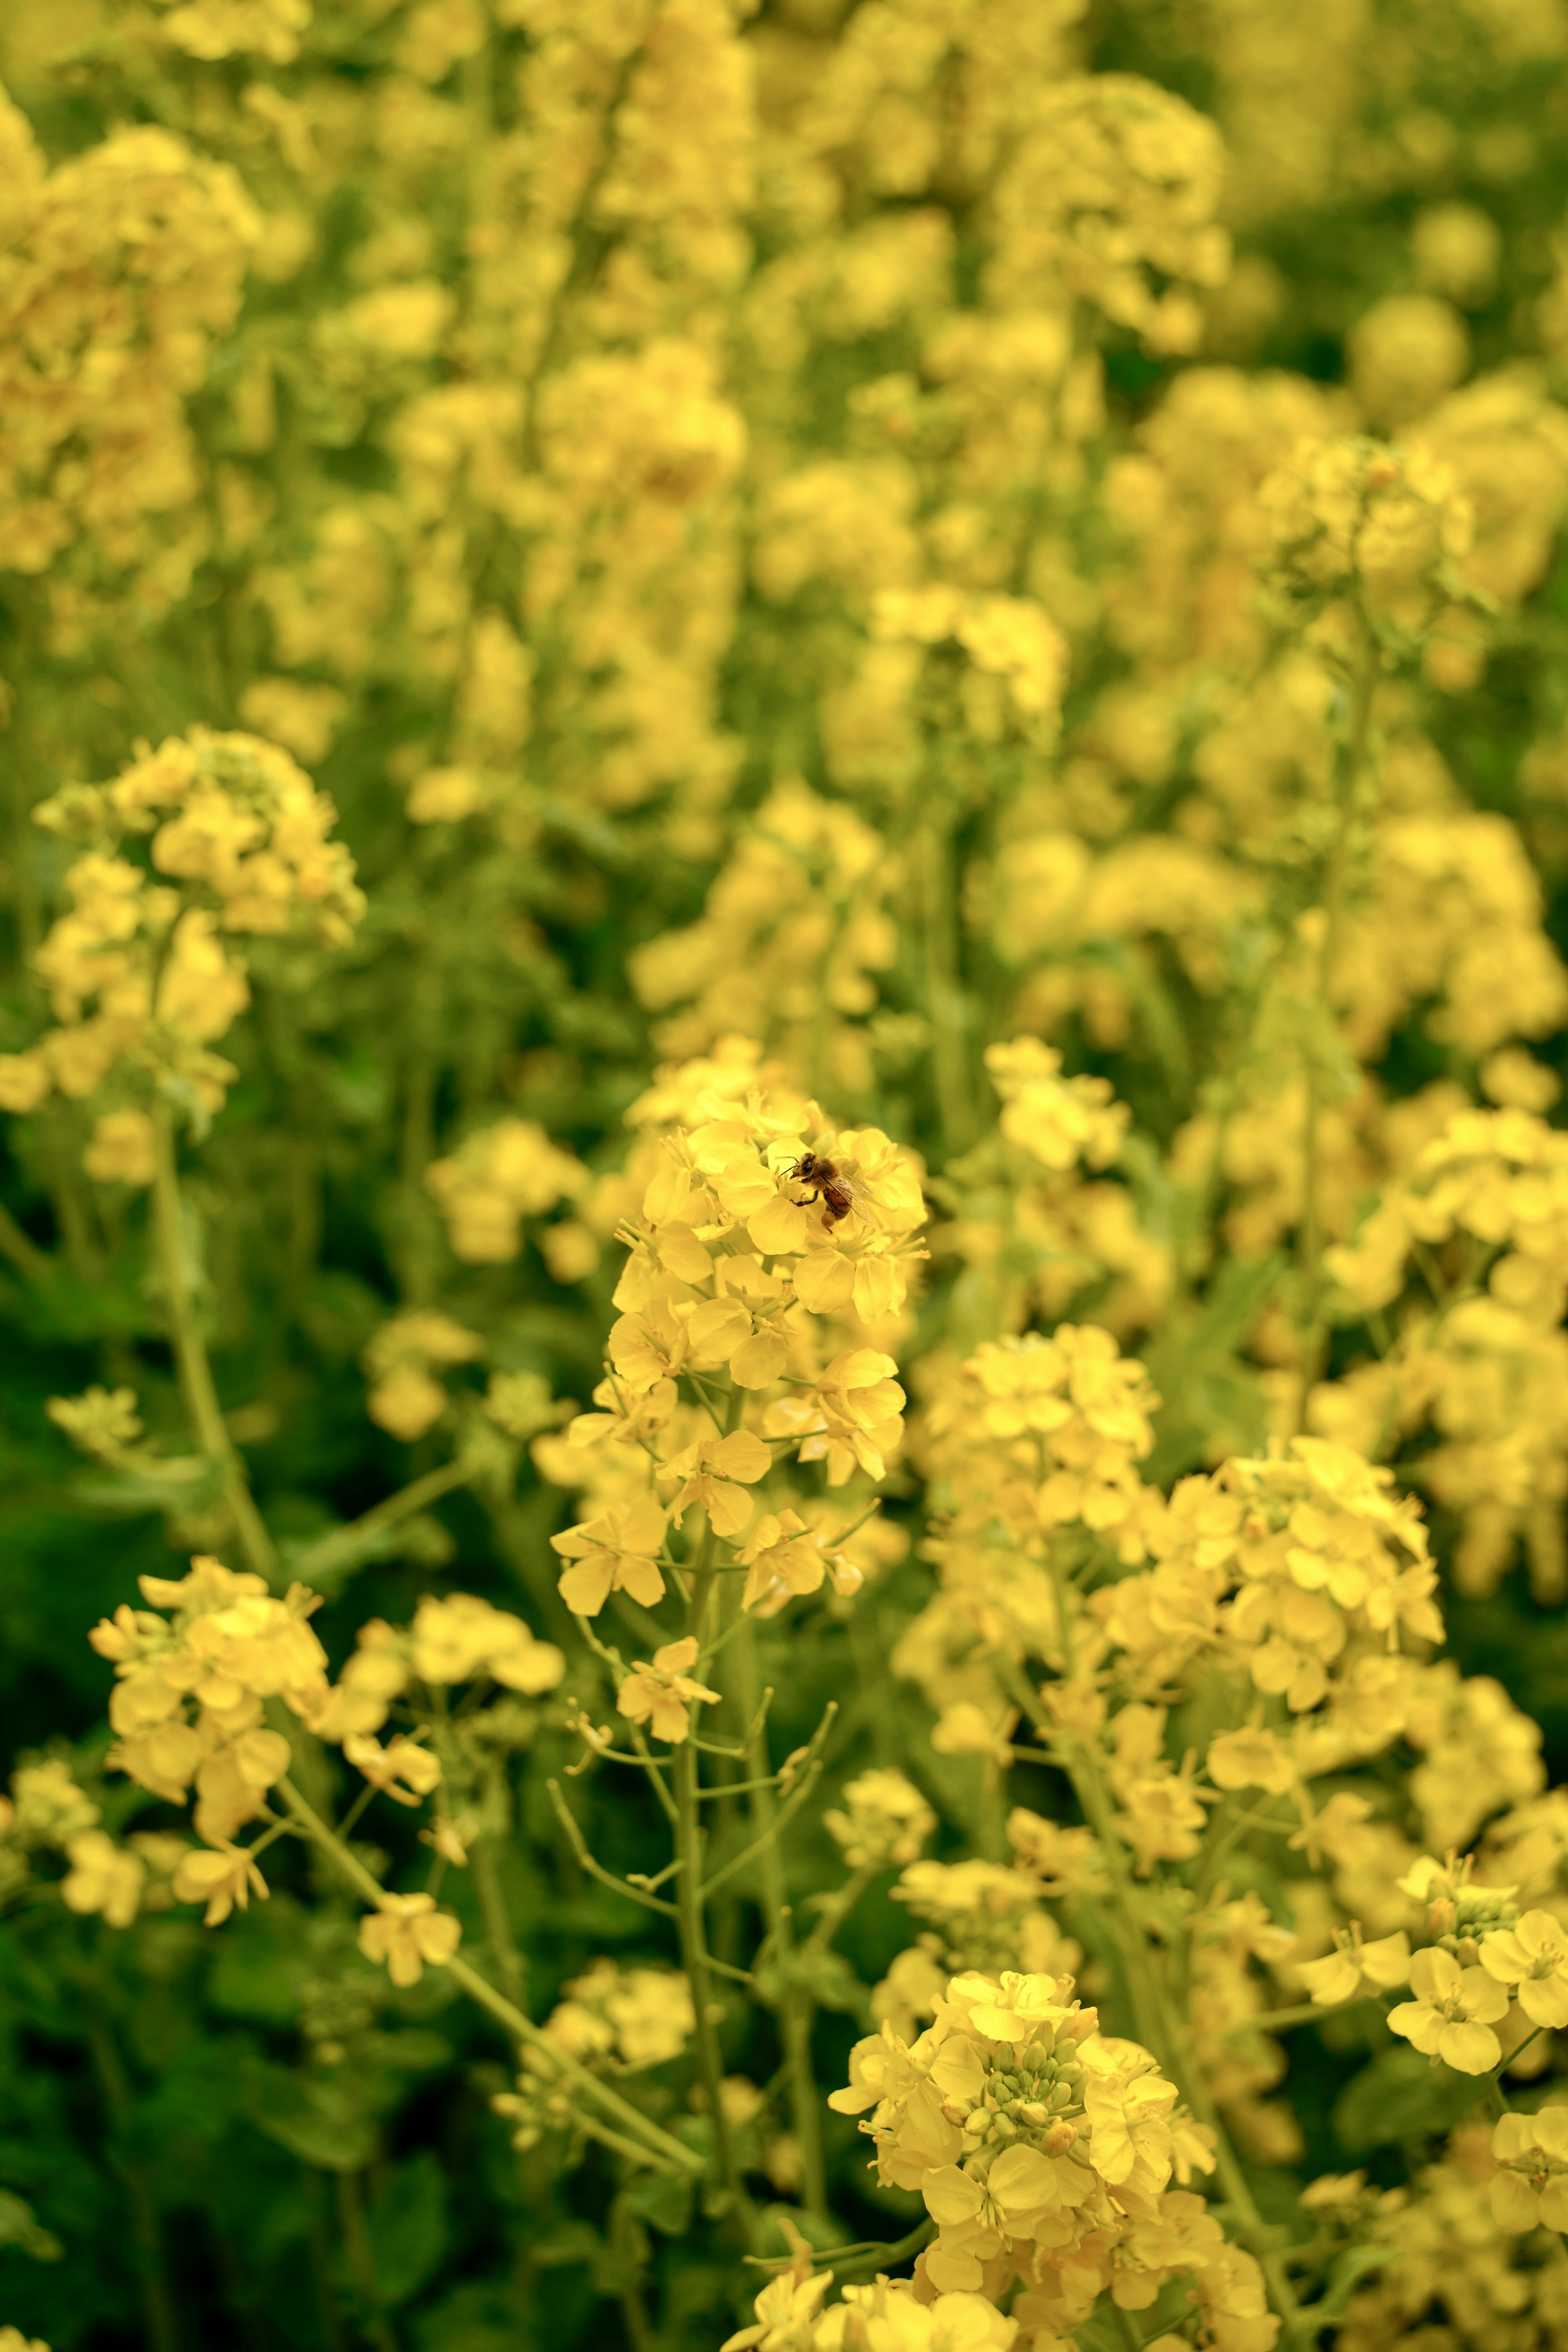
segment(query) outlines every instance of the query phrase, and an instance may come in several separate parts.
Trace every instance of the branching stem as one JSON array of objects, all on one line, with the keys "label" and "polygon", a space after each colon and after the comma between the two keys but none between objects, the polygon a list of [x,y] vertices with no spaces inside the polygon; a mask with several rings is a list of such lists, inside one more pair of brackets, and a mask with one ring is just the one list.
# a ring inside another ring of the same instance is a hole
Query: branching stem
[{"label": "branching stem", "polygon": [[[1352,842],[1359,812],[1359,789],[1369,746],[1373,702],[1382,667],[1382,649],[1368,627],[1352,688],[1349,725],[1336,761],[1336,820],[1324,877],[1321,928],[1315,975],[1315,993],[1326,1034],[1334,1024],[1333,988],[1342,932]],[[1316,1045],[1307,1053],[1302,1211],[1299,1248],[1306,1321],[1298,1413],[1299,1426],[1304,1427],[1307,1397],[1321,1370],[1328,1334],[1322,1296],[1321,1122],[1327,1098],[1326,1077]]]},{"label": "branching stem", "polygon": [[174,1126],[170,1106],[160,1101],[153,1111],[154,1153],[153,1223],[169,1324],[183,1398],[198,1445],[219,1470],[223,1488],[248,1567],[275,1589],[280,1580],[276,1549],[251,1495],[245,1466],[229,1435],[218,1398],[193,1298],[186,1252],[184,1213],[178,1181]]},{"label": "branching stem", "polygon": [[[819,2098],[811,2051],[813,2005],[804,1986],[785,1985],[777,2013],[790,2095],[792,2119],[801,2160],[801,2197],[806,2211],[822,2217],[827,2212]],[[770,1949],[777,1965],[787,1966],[793,1941],[793,1922],[779,1834],[780,1816],[775,1779],[770,1775],[765,1724],[753,1732],[751,1757],[752,1775],[750,1809],[756,1837],[744,1853],[760,1855],[761,1898]],[[744,1618],[734,1653],[736,1696],[742,1713],[754,1718],[759,1713],[759,1676],[753,1625]]]},{"label": "branching stem", "polygon": [[[692,2174],[705,2169],[700,2158],[647,2117],[573,2057],[459,1956],[446,1964],[452,1979],[502,2026],[513,2040],[533,2048],[557,2073],[569,2078],[585,2097],[660,2158]],[[322,1852],[330,1855],[347,1882],[374,1908],[380,1909],[384,1890],[286,1777],[278,1784],[279,1794],[299,1824]]]}]

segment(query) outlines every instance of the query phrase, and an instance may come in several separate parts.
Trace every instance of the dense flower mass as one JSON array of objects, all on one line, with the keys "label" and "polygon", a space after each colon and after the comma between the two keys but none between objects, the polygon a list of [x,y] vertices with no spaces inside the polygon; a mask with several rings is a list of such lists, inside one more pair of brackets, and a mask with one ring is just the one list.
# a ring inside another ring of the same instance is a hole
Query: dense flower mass
[{"label": "dense flower mass", "polygon": [[1568,637],[1565,0],[12,0],[0,10],[0,1350],[5,1456],[0,1945],[0,2352],[260,2340],[313,2352],[1561,2352],[1568,2336],[1568,1798],[1561,1685],[1568,1584]]}]

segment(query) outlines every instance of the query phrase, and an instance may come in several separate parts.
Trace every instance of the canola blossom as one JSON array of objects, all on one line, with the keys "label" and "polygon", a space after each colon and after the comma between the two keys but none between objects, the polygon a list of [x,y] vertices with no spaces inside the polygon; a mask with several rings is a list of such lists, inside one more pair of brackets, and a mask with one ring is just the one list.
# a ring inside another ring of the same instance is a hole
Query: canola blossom
[{"label": "canola blossom", "polygon": [[6,1460],[0,1886],[0,2352],[273,2342],[320,2352],[1553,2352],[1568,2344],[1568,604],[1567,11],[1559,0],[1380,0],[1310,13],[1232,0],[14,0],[0,15],[0,1297]]}]

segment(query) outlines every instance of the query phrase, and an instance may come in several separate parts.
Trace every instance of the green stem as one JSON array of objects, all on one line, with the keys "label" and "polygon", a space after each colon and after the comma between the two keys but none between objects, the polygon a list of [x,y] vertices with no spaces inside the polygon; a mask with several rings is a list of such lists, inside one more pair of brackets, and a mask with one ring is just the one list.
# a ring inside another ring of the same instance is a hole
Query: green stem
[{"label": "green stem", "polygon": [[1225,2039],[1235,2040],[1255,2032],[1273,2033],[1301,2023],[1319,2021],[1363,2005],[1376,1997],[1369,1994],[1358,1994],[1346,2001],[1329,2004],[1303,2003],[1258,2014],[1227,2030]]},{"label": "green stem", "polygon": [[618,2293],[629,2352],[653,2352],[654,2341],[642,2295],[642,2280],[646,2266],[646,2235],[623,2190],[617,2194],[610,2210],[608,2237],[622,2279]]},{"label": "green stem", "polygon": [[[689,1709],[689,1738],[676,1746],[671,1759],[675,1849],[681,1866],[676,1883],[678,1923],[683,1964],[689,1982],[695,2014],[698,2060],[712,2122],[717,2159],[741,2231],[750,2239],[750,2208],[723,2109],[723,2066],[715,2026],[713,1978],[707,1948],[703,1874],[706,1837],[701,1822],[700,1759],[694,1741],[700,1701]],[[686,1630],[701,1644],[715,1583],[713,1561],[718,1534],[709,1518],[691,1569]],[[733,1390],[724,1423],[727,1435],[739,1426],[744,1401],[741,1391]]]},{"label": "green stem", "polygon": [[189,1279],[172,1115],[166,1103],[158,1103],[153,1113],[154,1155],[153,1221],[170,1328],[183,1397],[199,1446],[218,1468],[239,1541],[250,1568],[275,1589],[280,1580],[275,1549],[250,1492],[245,1467],[228,1434],[194,1305]]},{"label": "green stem", "polygon": [[839,1929],[873,1878],[879,1874],[879,1865],[866,1864],[855,1868],[837,1893],[819,1903],[816,1918],[807,1940],[810,1946],[824,1948],[830,1947]]},{"label": "green stem", "polygon": [[487,1832],[477,1839],[468,1856],[471,1875],[491,1954],[506,1996],[521,2012],[526,2007],[526,1972],[523,1958],[514,1936],[499,1870],[495,1842]]},{"label": "green stem", "polygon": [[1121,2334],[1131,2352],[1142,2352],[1143,2336],[1131,2313],[1112,2304]]},{"label": "green stem", "polygon": [[[573,2057],[460,1957],[446,1964],[452,1980],[500,2023],[513,2039],[533,2048],[620,2126],[688,2173],[702,2171],[701,2159],[637,2110]],[[380,1909],[384,1890],[286,1777],[278,1785],[279,1792],[297,1822],[321,1850],[333,1860],[341,1874],[373,1908]]]},{"label": "green stem", "polygon": [[576,2119],[575,2127],[590,2138],[609,2148],[627,2161],[640,2167],[653,2169],[672,2177],[678,2177],[674,2167],[645,2147],[595,2118],[581,2116]]},{"label": "green stem", "polygon": [[0,1252],[26,1279],[36,1282],[46,1278],[52,1269],[49,1255],[35,1244],[8,1210],[0,1205]]},{"label": "green stem", "polygon": [[[1332,990],[1343,926],[1351,842],[1359,811],[1359,786],[1367,754],[1373,703],[1382,665],[1381,646],[1368,629],[1353,689],[1350,723],[1336,762],[1336,821],[1323,887],[1323,924],[1315,974],[1315,992],[1326,1029],[1334,1022]],[[1321,1131],[1326,1097],[1319,1054],[1315,1049],[1307,1053],[1302,1214],[1298,1244],[1306,1320],[1297,1425],[1304,1428],[1308,1394],[1321,1372],[1326,1349],[1327,1324],[1323,1311],[1321,1273],[1322,1254]]]},{"label": "green stem", "polygon": [[[156,2205],[144,2168],[132,2159],[121,2147],[110,2158],[125,2187],[136,2250],[148,2338],[153,2352],[179,2352],[179,2338]],[[109,2026],[89,2009],[88,2041],[103,2098],[112,2122],[116,2141],[123,2139],[132,2104],[129,2084]]]},{"label": "green stem", "polygon": [[289,1574],[303,1580],[330,1574],[341,1567],[355,1565],[369,1543],[381,1534],[468,1481],[470,1466],[457,1459],[425,1475],[343,1527],[333,1530],[291,1559]]},{"label": "green stem", "polygon": [[397,2338],[384,2311],[373,2253],[364,2221],[359,2174],[344,2169],[336,2173],[340,2222],[350,2269],[365,2308],[363,2333],[377,2352],[399,2352]]},{"label": "green stem", "polygon": [[[775,1965],[785,1979],[777,2011],[789,2084],[792,2118],[801,2159],[801,2198],[806,2211],[826,2219],[827,2208],[819,2094],[812,2057],[813,2002],[805,1988],[786,1981],[793,1942],[793,1919],[778,1831],[778,1805],[763,1725],[753,1742],[750,1763],[757,1779],[750,1794],[750,1811],[758,1839],[762,1906]],[[746,1619],[734,1645],[735,1694],[742,1721],[751,1722],[758,1715],[761,1691],[752,1624]]]},{"label": "green stem", "polygon": [[975,1132],[970,1067],[971,1045],[964,996],[960,984],[952,870],[952,829],[933,819],[918,834],[913,846],[918,867],[916,879],[922,922],[926,1006],[932,1031],[932,1068],[946,1153],[952,1158],[971,1148]]},{"label": "green stem", "polygon": [[615,159],[618,121],[645,46],[639,38],[629,47],[619,62],[606,100],[601,126],[599,152],[582,189],[566,233],[570,247],[569,265],[551,299],[542,328],[539,346],[527,379],[521,446],[524,467],[533,470],[539,467],[538,407],[540,390],[560,354],[569,303],[590,281],[601,255],[593,229],[594,209]]},{"label": "green stem", "polygon": [[301,2166],[305,2184],[311,2272],[316,2294],[323,2352],[342,2352],[342,2334],[332,2275],[331,2237],[324,2209],[324,2177],[318,2168]]}]

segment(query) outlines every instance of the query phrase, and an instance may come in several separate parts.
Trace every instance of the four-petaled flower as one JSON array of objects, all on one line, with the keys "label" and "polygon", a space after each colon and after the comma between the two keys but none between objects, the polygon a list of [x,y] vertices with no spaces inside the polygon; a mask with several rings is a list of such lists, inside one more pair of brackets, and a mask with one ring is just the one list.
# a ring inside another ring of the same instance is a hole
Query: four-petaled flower
[{"label": "four-petaled flower", "polygon": [[1388,2014],[1389,2030],[1411,2041],[1417,2051],[1472,2076],[1491,2072],[1500,2062],[1503,2052],[1492,2026],[1508,2013],[1509,1993],[1483,1968],[1463,1967],[1441,1946],[1417,1951],[1410,1965],[1410,1982],[1415,2000],[1399,2004]]},{"label": "four-petaled flower", "polygon": [[806,1523],[793,1510],[786,1507],[776,1514],[767,1513],[756,1523],[738,1558],[750,1570],[742,1598],[742,1607],[749,1612],[762,1607],[763,1614],[771,1614],[790,1597],[808,1593],[820,1588],[828,1565],[821,1538],[806,1528]]},{"label": "four-petaled flower", "polygon": [[436,1912],[434,1898],[425,1892],[407,1895],[383,1894],[380,1909],[361,1918],[358,1948],[367,1959],[385,1965],[394,1986],[405,1989],[421,1980],[425,1965],[444,1966],[454,1958],[462,1934],[459,1921],[450,1914]]},{"label": "four-petaled flower", "polygon": [[833,2275],[829,2271],[804,2277],[792,2268],[768,2283],[755,2299],[756,2325],[740,2330],[726,2340],[720,2352],[753,2352],[753,2347],[805,2346],[810,2343],[812,2328]]},{"label": "four-petaled flower", "polygon": [[1537,1908],[1522,1914],[1513,1927],[1487,1933],[1479,1946],[1480,1966],[1501,1985],[1511,1987],[1524,2014],[1535,2027],[1555,2029],[1568,2025],[1568,1933],[1553,1916]]},{"label": "four-petaled flower", "polygon": [[1510,2112],[1499,2120],[1493,2132],[1492,2153],[1500,2168],[1491,2182],[1489,2195],[1493,2218],[1503,2231],[1521,2235],[1541,2225],[1568,2234],[1568,2106],[1552,2105],[1531,2116]]},{"label": "four-petaled flower", "polygon": [[613,1591],[625,1591],[644,1607],[652,1607],[664,1598],[665,1583],[657,1559],[664,1539],[666,1516],[655,1498],[647,1493],[627,1503],[612,1504],[593,1517],[551,1538],[552,1547],[573,1563],[561,1575],[558,1588],[569,1610],[578,1616],[597,1616]]},{"label": "four-petaled flower", "polygon": [[660,1477],[680,1482],[670,1510],[671,1520],[679,1528],[686,1510],[694,1504],[706,1511],[714,1531],[726,1538],[739,1534],[751,1520],[753,1505],[734,1482],[752,1486],[766,1475],[772,1464],[768,1447],[752,1432],[739,1430],[722,1437],[700,1439],[671,1458],[659,1471]]},{"label": "four-petaled flower", "polygon": [[443,1774],[439,1759],[430,1750],[403,1734],[395,1735],[384,1748],[374,1736],[352,1733],[343,1738],[342,1749],[346,1760],[355,1767],[374,1788],[405,1806],[416,1806],[439,1784]]},{"label": "four-petaled flower", "polygon": [[245,1850],[226,1843],[186,1853],[175,1870],[172,1884],[174,1896],[181,1901],[205,1901],[205,1926],[222,1925],[236,1906],[247,1910],[251,1892],[265,1899],[270,1893],[256,1864]]},{"label": "four-petaled flower", "polygon": [[1349,1930],[1336,1937],[1337,1949],[1318,1960],[1297,1963],[1297,1970],[1312,2002],[1321,2006],[1333,2006],[1353,2000],[1364,1992],[1368,1985],[1378,1990],[1388,1990],[1409,1979],[1411,1962],[1408,1937],[1403,1930],[1366,1944],[1362,1942],[1359,1923],[1352,1923]]},{"label": "four-petaled flower", "polygon": [[688,1739],[689,1732],[689,1706],[695,1702],[715,1703],[721,1695],[689,1678],[685,1671],[696,1662],[699,1645],[694,1636],[658,1648],[651,1664],[637,1660],[620,1686],[616,1701],[618,1712],[634,1723],[648,1722],[653,1736],[674,1745]]}]

